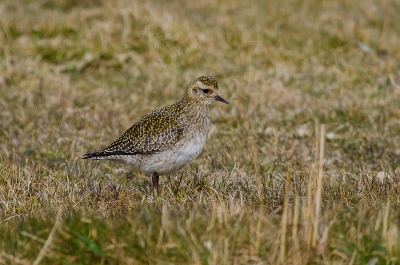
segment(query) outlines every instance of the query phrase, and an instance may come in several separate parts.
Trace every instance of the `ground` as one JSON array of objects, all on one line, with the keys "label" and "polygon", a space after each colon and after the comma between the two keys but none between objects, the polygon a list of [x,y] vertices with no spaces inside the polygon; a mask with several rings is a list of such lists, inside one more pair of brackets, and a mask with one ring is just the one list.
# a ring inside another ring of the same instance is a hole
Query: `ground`
[{"label": "ground", "polygon": [[[400,264],[399,222],[400,218],[400,144],[398,134],[400,130],[400,4],[397,0],[279,1],[200,0],[196,1],[148,1],[4,0],[0,5],[0,263],[11,264]],[[219,81],[219,94],[229,101],[229,105],[215,103],[210,107],[211,127],[205,147],[197,160],[178,174],[160,177],[162,192],[158,198],[150,190],[150,178],[116,163],[81,160],[82,155],[105,147],[141,117],[152,110],[179,101],[188,82],[202,75],[211,75]]]}]

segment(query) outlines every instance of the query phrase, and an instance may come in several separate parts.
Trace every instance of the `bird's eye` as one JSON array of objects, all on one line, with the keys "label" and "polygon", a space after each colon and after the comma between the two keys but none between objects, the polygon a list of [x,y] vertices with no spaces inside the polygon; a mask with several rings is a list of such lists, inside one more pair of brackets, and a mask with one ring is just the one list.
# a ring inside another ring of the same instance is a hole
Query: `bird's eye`
[{"label": "bird's eye", "polygon": [[207,94],[208,93],[211,91],[208,89],[203,89],[203,92]]}]

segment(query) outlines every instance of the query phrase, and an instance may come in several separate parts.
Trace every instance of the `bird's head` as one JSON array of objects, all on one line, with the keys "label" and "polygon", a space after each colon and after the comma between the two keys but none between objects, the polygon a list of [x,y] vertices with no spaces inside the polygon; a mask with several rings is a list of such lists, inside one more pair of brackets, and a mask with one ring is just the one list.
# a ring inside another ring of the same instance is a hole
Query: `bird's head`
[{"label": "bird's head", "polygon": [[218,82],[213,78],[209,76],[201,76],[193,81],[188,85],[187,90],[184,96],[188,100],[197,102],[201,103],[205,105],[209,105],[215,101],[220,101],[224,103],[229,104],[225,99],[218,95]]}]

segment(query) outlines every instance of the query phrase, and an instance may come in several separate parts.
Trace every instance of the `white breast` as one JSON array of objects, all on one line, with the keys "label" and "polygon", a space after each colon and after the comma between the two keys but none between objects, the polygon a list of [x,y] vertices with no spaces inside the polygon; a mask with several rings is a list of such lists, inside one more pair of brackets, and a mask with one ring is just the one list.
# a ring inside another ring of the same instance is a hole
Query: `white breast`
[{"label": "white breast", "polygon": [[170,149],[162,151],[163,152],[142,156],[144,155],[136,156],[138,155],[124,157],[123,162],[130,165],[143,172],[150,175],[156,172],[160,175],[172,173],[181,169],[198,157],[201,152],[206,140],[206,134],[193,138],[192,140],[184,139],[178,142]]}]

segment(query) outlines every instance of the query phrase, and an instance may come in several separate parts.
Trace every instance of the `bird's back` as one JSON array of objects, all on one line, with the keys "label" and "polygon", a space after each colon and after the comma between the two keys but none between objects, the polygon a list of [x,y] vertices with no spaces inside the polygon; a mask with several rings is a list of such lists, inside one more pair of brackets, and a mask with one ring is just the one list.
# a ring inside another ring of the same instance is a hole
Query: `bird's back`
[{"label": "bird's back", "polygon": [[209,122],[207,113],[200,114],[195,111],[186,109],[184,104],[180,102],[154,111],[148,114],[138,121],[133,125],[115,141],[106,148],[98,152],[90,153],[84,155],[84,159],[88,158],[96,160],[99,159],[115,159],[125,155],[148,154],[156,153],[170,148],[179,141],[184,138],[188,137],[203,127],[200,133],[207,131]]}]

